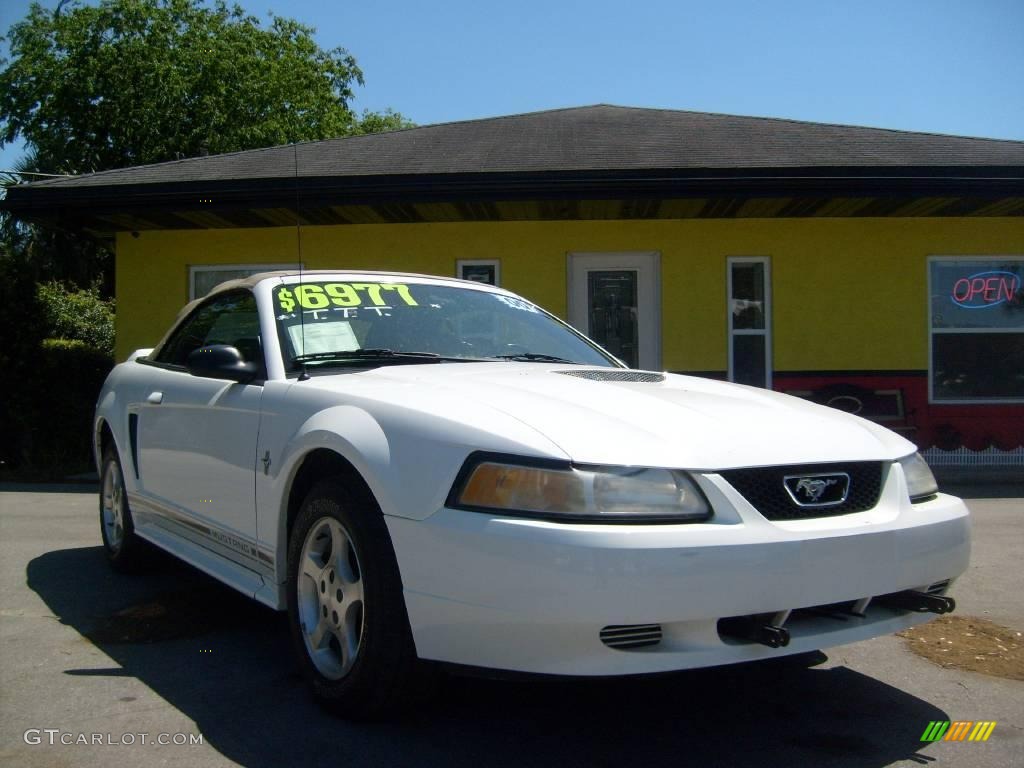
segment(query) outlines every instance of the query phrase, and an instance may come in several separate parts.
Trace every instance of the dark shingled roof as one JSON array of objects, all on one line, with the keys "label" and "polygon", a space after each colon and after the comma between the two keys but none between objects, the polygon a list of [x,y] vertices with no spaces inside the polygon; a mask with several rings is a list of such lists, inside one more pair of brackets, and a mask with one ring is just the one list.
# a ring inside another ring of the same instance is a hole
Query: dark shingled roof
[{"label": "dark shingled roof", "polygon": [[37,182],[22,189],[105,187],[117,185],[158,185],[232,180],[287,179],[296,175],[296,157],[299,177],[359,179],[367,177],[557,172],[815,169],[979,168],[1024,166],[1024,142],[964,137],[707,113],[599,105],[433,125],[380,134],[333,139],[169,162]]},{"label": "dark shingled roof", "polygon": [[0,206],[23,220],[87,231],[102,237],[124,230],[216,228],[458,221],[876,216],[1024,216],[1024,142],[961,137],[718,114],[598,105],[427,126],[380,134],[333,139],[141,166],[9,187]]}]

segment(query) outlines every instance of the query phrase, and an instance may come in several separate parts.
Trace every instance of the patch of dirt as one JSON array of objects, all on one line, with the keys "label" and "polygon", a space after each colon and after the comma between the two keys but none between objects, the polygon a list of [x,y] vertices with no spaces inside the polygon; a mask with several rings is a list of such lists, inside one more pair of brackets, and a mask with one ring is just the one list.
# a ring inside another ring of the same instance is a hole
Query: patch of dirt
[{"label": "patch of dirt", "polygon": [[946,615],[927,623],[897,633],[914,653],[942,667],[960,669],[1008,679],[1024,681],[1024,638],[1022,632],[1004,627],[984,619],[966,616],[950,616]]}]

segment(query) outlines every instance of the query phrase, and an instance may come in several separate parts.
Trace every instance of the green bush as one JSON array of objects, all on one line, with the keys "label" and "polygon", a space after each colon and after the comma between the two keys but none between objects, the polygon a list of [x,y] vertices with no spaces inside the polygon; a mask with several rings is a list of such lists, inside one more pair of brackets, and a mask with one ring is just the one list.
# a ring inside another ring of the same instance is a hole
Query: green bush
[{"label": "green bush", "polygon": [[56,340],[77,340],[94,349],[112,356],[114,347],[114,301],[101,299],[98,284],[86,289],[69,288],[58,282],[53,281],[38,285],[37,291],[46,336]]},{"label": "green bush", "polygon": [[31,263],[6,252],[0,244],[0,326],[3,336],[0,342],[0,477],[9,477],[12,470],[25,463],[27,413],[35,392],[41,385],[37,376],[36,365],[39,349],[44,333],[40,320],[41,312]]},{"label": "green bush", "polygon": [[103,383],[114,362],[110,354],[76,339],[45,339],[41,345],[35,367],[37,384],[25,399],[27,408],[20,419],[24,429],[22,443],[24,465],[33,476],[56,478],[73,473],[87,471],[92,467],[92,422],[96,401]]},{"label": "green bush", "polygon": [[0,237],[0,327],[4,336],[0,344],[0,479],[35,480],[57,479],[91,469],[91,421],[98,393],[112,365],[114,302],[102,300],[98,286],[81,290],[55,281],[38,284],[39,269],[31,254],[12,247]]}]

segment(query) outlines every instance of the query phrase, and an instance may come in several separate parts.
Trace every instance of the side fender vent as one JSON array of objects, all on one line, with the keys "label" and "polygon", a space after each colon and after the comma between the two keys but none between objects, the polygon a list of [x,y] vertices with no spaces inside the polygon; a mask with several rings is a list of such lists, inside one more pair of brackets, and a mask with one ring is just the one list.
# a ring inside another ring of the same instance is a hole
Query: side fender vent
[{"label": "side fender vent", "polygon": [[662,627],[658,624],[640,624],[638,625],[609,625],[600,630],[600,639],[608,647],[620,650],[631,650],[656,645],[662,641]]},{"label": "side fender vent", "polygon": [[136,479],[139,479],[138,444],[138,413],[133,413],[129,415],[129,440],[133,471]]}]

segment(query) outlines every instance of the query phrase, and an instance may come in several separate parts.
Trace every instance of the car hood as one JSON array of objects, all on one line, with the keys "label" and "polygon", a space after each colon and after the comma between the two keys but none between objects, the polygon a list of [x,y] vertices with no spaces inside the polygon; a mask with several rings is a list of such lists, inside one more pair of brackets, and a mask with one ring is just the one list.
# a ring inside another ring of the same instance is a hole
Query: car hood
[{"label": "car hood", "polygon": [[[358,375],[365,385],[373,381],[374,399],[409,408],[410,384],[422,396],[434,391],[439,410],[446,420],[454,418],[452,403],[459,404],[458,418],[483,428],[495,410],[530,426],[560,448],[568,458],[579,463],[660,466],[704,470],[779,464],[818,463],[856,460],[891,460],[912,453],[916,446],[896,434],[864,419],[768,390],[673,374],[648,374],[649,381],[603,381],[579,376],[593,370],[598,377],[617,370],[533,363],[463,363],[381,367]],[[316,386],[345,391],[347,376],[316,376]],[[432,398],[414,397],[419,410]],[[644,373],[637,371],[617,371],[618,375]]]}]

